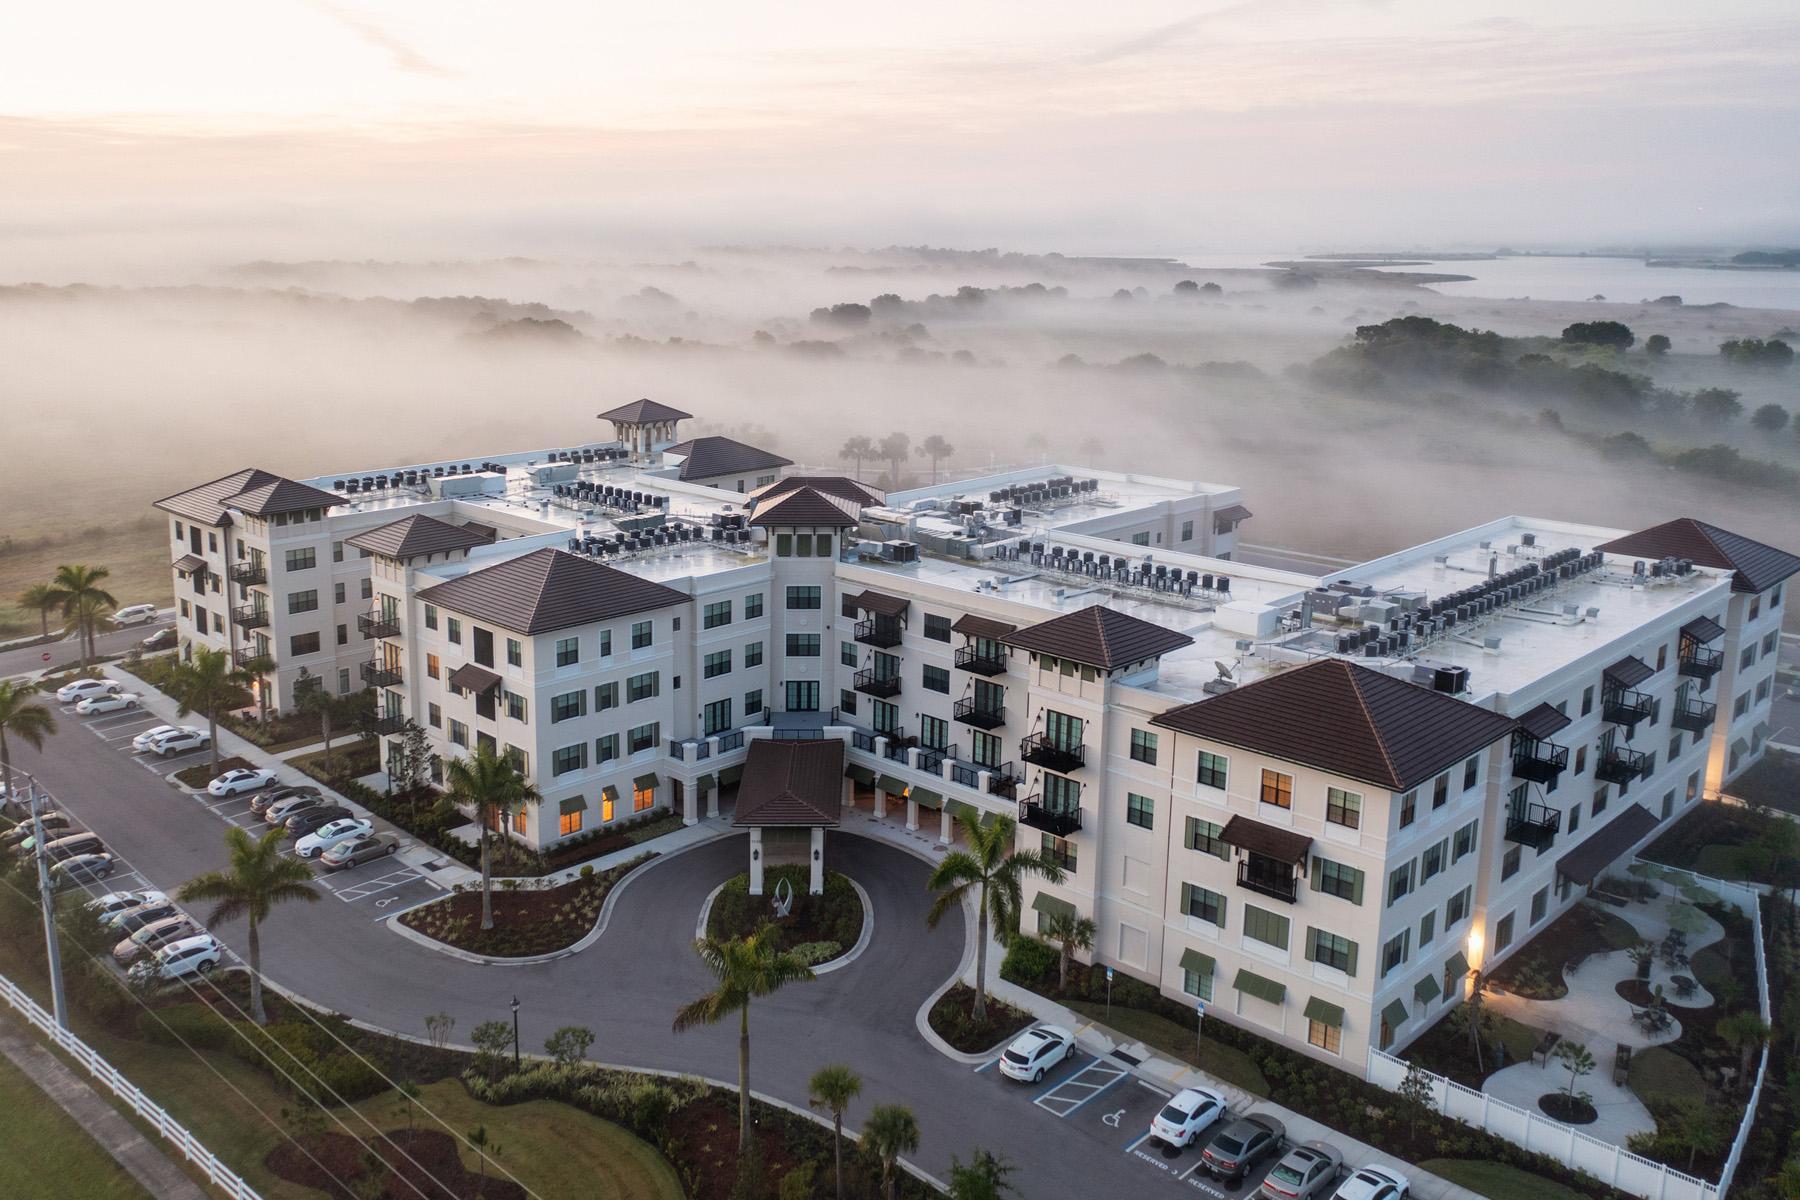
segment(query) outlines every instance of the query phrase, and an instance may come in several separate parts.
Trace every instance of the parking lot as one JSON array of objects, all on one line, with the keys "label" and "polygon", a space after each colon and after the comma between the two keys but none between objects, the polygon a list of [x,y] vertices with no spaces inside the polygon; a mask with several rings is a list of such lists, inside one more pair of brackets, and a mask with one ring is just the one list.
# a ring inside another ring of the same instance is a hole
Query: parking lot
[{"label": "parking lot", "polygon": [[1134,1076],[1131,1062],[1078,1049],[1035,1084],[1013,1081],[999,1072],[994,1058],[975,1068],[976,1088],[991,1091],[994,1106],[1015,1108],[1020,1120],[1061,1121],[1087,1153],[1115,1153],[1121,1156],[1121,1196],[1153,1189],[1188,1194],[1199,1193],[1220,1200],[1235,1200],[1249,1195],[1276,1157],[1265,1158],[1246,1180],[1234,1185],[1220,1184],[1200,1169],[1201,1152],[1213,1131],[1201,1134],[1193,1146],[1179,1150],[1149,1137],[1150,1123],[1171,1094]]},{"label": "parking lot", "polygon": [[[315,866],[316,881],[323,891],[345,903],[364,904],[376,921],[440,896],[443,890],[423,871],[388,857],[343,870],[331,871]],[[96,738],[108,752],[119,755],[161,780],[186,768],[209,760],[210,750],[203,748],[162,757],[153,753],[137,753],[131,741],[146,730],[169,723],[141,709],[87,716],[77,713],[73,704],[59,705],[59,720],[79,725]],[[191,797],[194,803],[215,818],[260,836],[270,828],[251,808],[252,792],[217,798],[199,792]],[[106,831],[89,823],[78,802],[65,808],[78,821],[106,837]],[[312,783],[289,770],[294,782]],[[109,842],[108,848],[118,855],[120,850]],[[135,886],[131,883],[119,883],[117,889]]]}]

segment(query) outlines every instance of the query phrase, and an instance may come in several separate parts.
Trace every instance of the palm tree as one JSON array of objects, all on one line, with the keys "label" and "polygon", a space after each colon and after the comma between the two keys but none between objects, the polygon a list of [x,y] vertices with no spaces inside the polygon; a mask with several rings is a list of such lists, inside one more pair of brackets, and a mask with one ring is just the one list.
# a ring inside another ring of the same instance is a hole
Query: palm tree
[{"label": "palm tree", "polygon": [[920,1135],[915,1115],[904,1105],[884,1104],[873,1107],[863,1130],[862,1145],[878,1158],[882,1166],[884,1200],[894,1200],[894,1168],[898,1156],[916,1151],[920,1142]]},{"label": "palm tree", "polygon": [[739,1014],[739,1152],[741,1156],[749,1144],[749,1008],[752,998],[770,995],[789,983],[816,978],[813,971],[799,955],[778,949],[779,930],[767,924],[755,933],[739,939],[724,940],[704,937],[695,941],[694,950],[719,982],[718,988],[678,1009],[672,1025],[676,1034],[701,1025],[718,1024],[735,1011]]},{"label": "palm tree", "polygon": [[269,719],[268,688],[264,677],[276,671],[276,662],[272,655],[264,653],[254,655],[243,661],[239,668],[244,676],[254,681],[254,689],[259,709],[259,722],[266,725]]},{"label": "palm tree", "polygon": [[59,606],[61,602],[50,584],[39,583],[31,586],[18,595],[16,602],[21,609],[36,611],[40,616],[42,637],[48,638],[48,615],[50,610]]},{"label": "palm tree", "polygon": [[848,439],[839,451],[839,460],[848,459],[854,462],[854,475],[860,479],[863,461],[876,457],[878,450],[873,440],[866,436],[856,436]]},{"label": "palm tree", "polygon": [[1757,1051],[1768,1039],[1771,1032],[1770,1028],[1755,1011],[1746,1010],[1727,1017],[1718,1022],[1715,1032],[1724,1040],[1739,1047],[1741,1056],[1740,1071],[1737,1081],[1740,1087],[1748,1088],[1751,1082],[1753,1060]]},{"label": "palm tree", "polygon": [[955,452],[953,447],[942,435],[932,434],[921,443],[917,450],[918,455],[930,458],[932,463],[932,484],[937,483],[940,460],[952,456]]},{"label": "palm tree", "polygon": [[910,437],[905,432],[894,432],[881,439],[877,449],[880,456],[890,464],[890,486],[895,489],[902,487],[901,472],[904,463],[911,451]]},{"label": "palm tree", "polygon": [[1068,985],[1067,978],[1074,954],[1078,950],[1092,949],[1097,931],[1096,923],[1090,918],[1066,912],[1060,912],[1047,919],[1042,931],[1045,937],[1059,944],[1059,987],[1066,991]]},{"label": "palm tree", "polygon": [[73,609],[64,626],[64,633],[78,636],[83,666],[97,654],[96,644],[91,630],[95,628],[108,609],[108,605],[93,597],[83,597],[74,603]]},{"label": "palm tree", "polygon": [[53,715],[47,706],[30,698],[37,692],[36,684],[16,684],[9,680],[0,680],[0,784],[4,784],[8,799],[12,798],[12,780],[8,734],[16,736],[34,749],[41,749],[44,736],[55,732],[56,726]]},{"label": "palm tree", "polygon": [[317,901],[321,898],[311,885],[313,874],[304,861],[282,854],[285,831],[275,828],[256,840],[240,827],[227,829],[226,840],[230,858],[228,869],[199,875],[181,887],[178,897],[184,901],[216,901],[205,922],[209,929],[239,917],[247,917],[251,1016],[258,1025],[267,1022],[262,995],[259,929],[275,904],[294,900]]},{"label": "palm tree", "polygon": [[59,566],[50,586],[50,594],[61,607],[65,616],[78,618],[79,631],[83,636],[81,666],[85,668],[92,652],[93,628],[99,614],[106,608],[116,607],[116,599],[98,585],[111,574],[109,569],[76,564],[67,564]]},{"label": "palm tree", "polygon": [[1011,818],[996,814],[983,818],[964,808],[955,817],[964,834],[968,848],[950,851],[932,872],[926,887],[939,893],[928,915],[928,925],[934,929],[945,912],[962,903],[966,893],[977,889],[977,961],[973,1020],[986,1020],[986,981],[985,974],[990,922],[1004,932],[1015,928],[1022,899],[1021,882],[1026,875],[1036,875],[1053,884],[1063,879],[1063,869],[1043,851],[1013,851],[1015,824]]},{"label": "palm tree", "polygon": [[322,679],[313,676],[303,667],[294,682],[293,693],[295,707],[302,713],[316,716],[320,723],[320,735],[324,745],[322,763],[327,774],[331,774],[333,723],[341,707],[338,697],[327,691]]},{"label": "palm tree", "polygon": [[481,876],[481,930],[492,930],[490,843],[492,828],[528,805],[541,802],[542,796],[515,768],[511,760],[485,747],[478,747],[472,755],[448,760],[444,763],[446,791],[440,803],[448,809],[470,808],[479,829]]},{"label": "palm tree", "polygon": [[176,665],[164,689],[179,703],[178,716],[185,716],[190,712],[198,712],[208,718],[210,759],[212,768],[216,770],[219,760],[217,717],[220,711],[232,706],[248,678],[244,672],[234,667],[227,652],[208,648],[196,648],[190,660]]},{"label": "palm tree", "polygon": [[842,1155],[842,1140],[843,1118],[849,1103],[861,1092],[862,1078],[845,1065],[828,1065],[815,1072],[809,1083],[809,1106],[826,1108],[832,1113],[834,1132],[834,1150],[837,1200],[843,1200],[844,1191]]}]

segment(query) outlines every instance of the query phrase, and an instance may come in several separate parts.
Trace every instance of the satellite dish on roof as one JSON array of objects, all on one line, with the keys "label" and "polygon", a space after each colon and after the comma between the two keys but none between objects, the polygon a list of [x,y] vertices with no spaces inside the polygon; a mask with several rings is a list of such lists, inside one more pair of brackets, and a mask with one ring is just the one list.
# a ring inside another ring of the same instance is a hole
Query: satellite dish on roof
[{"label": "satellite dish on roof", "polygon": [[1218,673],[1219,678],[1230,682],[1233,678],[1233,674],[1232,667],[1223,661],[1215,660],[1215,667]]}]

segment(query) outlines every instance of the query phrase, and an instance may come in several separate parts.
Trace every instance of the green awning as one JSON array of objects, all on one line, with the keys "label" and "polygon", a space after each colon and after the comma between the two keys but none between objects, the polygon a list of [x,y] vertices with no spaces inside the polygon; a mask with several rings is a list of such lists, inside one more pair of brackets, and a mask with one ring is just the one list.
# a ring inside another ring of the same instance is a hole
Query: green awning
[{"label": "green awning", "polygon": [[1342,1007],[1327,1002],[1316,996],[1309,998],[1303,1014],[1307,1019],[1335,1028],[1342,1028],[1345,1012]]},{"label": "green awning", "polygon": [[1201,975],[1209,975],[1215,972],[1216,964],[1216,959],[1190,947],[1182,953],[1179,965],[1182,970]]},{"label": "green awning", "polygon": [[559,815],[568,815],[585,811],[586,802],[584,797],[578,795],[559,801]]},{"label": "green awning", "polygon": [[638,790],[654,790],[659,784],[660,780],[655,772],[638,775],[633,782],[634,788]]},{"label": "green awning", "polygon": [[602,799],[606,801],[617,802],[619,798],[619,794],[617,788],[612,785],[607,785],[602,788],[601,795]]},{"label": "green awning", "polygon": [[1427,975],[1418,980],[1414,989],[1415,1000],[1426,1006],[1441,995],[1441,988],[1435,976]]},{"label": "green awning", "polygon": [[697,793],[703,794],[714,787],[716,782],[715,777],[712,773],[703,773],[695,782],[695,789]]},{"label": "green awning", "polygon": [[1460,979],[1468,975],[1471,968],[1465,954],[1460,950],[1447,960],[1444,968],[1450,976]]},{"label": "green awning", "polygon": [[1397,1030],[1404,1024],[1408,1017],[1408,1013],[1402,1000],[1396,999],[1382,1010],[1382,1017],[1391,1032]]},{"label": "green awning", "polygon": [[1256,974],[1246,969],[1240,969],[1234,981],[1236,989],[1273,1004],[1283,1004],[1285,1000],[1285,986],[1281,983]]},{"label": "green awning", "polygon": [[947,808],[953,819],[965,815],[979,823],[981,815],[980,810],[968,802],[955,799],[950,799]]},{"label": "green awning", "polygon": [[915,786],[908,797],[922,807],[934,810],[941,808],[943,802],[942,797],[939,793],[928,788]]},{"label": "green awning", "polygon": [[875,782],[875,774],[870,768],[856,764],[851,764],[845,768],[845,777],[850,779],[857,784],[866,787],[872,787]]},{"label": "green awning", "polygon": [[884,774],[878,778],[875,784],[877,789],[890,795],[904,795],[908,786],[905,782],[891,775]]},{"label": "green awning", "polygon": [[1032,904],[1033,910],[1050,917],[1062,915],[1073,918],[1077,915],[1076,907],[1071,903],[1041,891],[1035,895]]},{"label": "green awning", "polygon": [[741,780],[743,769],[741,764],[721,769],[718,773],[718,781],[721,787],[735,785]]}]

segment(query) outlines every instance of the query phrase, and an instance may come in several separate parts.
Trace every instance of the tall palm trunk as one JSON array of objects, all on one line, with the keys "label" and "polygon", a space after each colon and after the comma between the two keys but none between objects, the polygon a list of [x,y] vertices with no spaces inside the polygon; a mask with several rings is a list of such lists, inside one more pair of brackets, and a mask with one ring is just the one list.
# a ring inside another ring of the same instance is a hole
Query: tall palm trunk
[{"label": "tall palm trunk", "polygon": [[216,701],[208,707],[209,745],[211,768],[216,774],[219,763],[218,732],[216,713],[217,703]]},{"label": "tall palm trunk", "polygon": [[984,882],[980,893],[977,929],[977,975],[973,1013],[973,1019],[978,1022],[985,1021],[986,1015],[985,968],[988,946],[988,919],[987,888]]},{"label": "tall palm trunk", "polygon": [[493,929],[491,891],[490,833],[487,820],[483,819],[479,823],[480,833],[480,861],[482,884],[481,913],[481,929],[485,931]]},{"label": "tall palm trunk", "polygon": [[252,1020],[259,1025],[267,1025],[267,1015],[264,1007],[260,963],[260,946],[258,921],[253,913],[248,917],[248,953],[250,972],[250,1006]]},{"label": "tall palm trunk", "polygon": [[748,1081],[750,1058],[750,1043],[748,1025],[749,1006],[747,1001],[740,1010],[740,1032],[738,1052],[739,1062],[739,1142],[738,1147],[740,1156],[747,1152],[750,1137],[749,1120],[749,1109],[750,1099]]},{"label": "tall palm trunk", "polygon": [[843,1200],[844,1191],[842,1155],[842,1108],[834,1109],[834,1140],[835,1182],[836,1196],[837,1200]]}]

